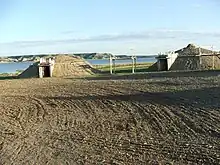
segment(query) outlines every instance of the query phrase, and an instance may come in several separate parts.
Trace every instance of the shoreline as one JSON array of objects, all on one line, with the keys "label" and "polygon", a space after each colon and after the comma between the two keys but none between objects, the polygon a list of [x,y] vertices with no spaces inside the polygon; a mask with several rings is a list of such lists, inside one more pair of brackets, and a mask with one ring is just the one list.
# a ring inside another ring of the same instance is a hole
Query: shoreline
[{"label": "shoreline", "polygon": [[13,63],[24,63],[29,62],[32,63],[30,62],[34,63],[36,61],[27,61],[15,62],[2,62],[1,60],[0,64],[4,64]]}]

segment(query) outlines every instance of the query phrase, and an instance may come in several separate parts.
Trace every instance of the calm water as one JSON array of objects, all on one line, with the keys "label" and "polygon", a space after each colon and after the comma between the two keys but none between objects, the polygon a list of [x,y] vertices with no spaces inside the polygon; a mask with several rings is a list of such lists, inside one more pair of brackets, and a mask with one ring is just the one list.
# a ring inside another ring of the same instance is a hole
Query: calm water
[{"label": "calm water", "polygon": [[[17,69],[18,70],[24,70],[29,67],[32,63],[33,62],[21,62],[17,63],[0,63],[0,73],[15,73]],[[109,60],[107,59],[92,59],[90,60],[86,60],[93,65],[107,65],[109,64]],[[155,58],[151,57],[153,58],[137,58],[137,63],[154,62],[156,62]],[[132,63],[132,60],[116,60],[116,64],[123,64]]]},{"label": "calm water", "polygon": [[24,70],[29,67],[32,63],[33,62],[19,62],[15,63],[0,63],[0,73],[15,73],[17,69],[18,70]]}]

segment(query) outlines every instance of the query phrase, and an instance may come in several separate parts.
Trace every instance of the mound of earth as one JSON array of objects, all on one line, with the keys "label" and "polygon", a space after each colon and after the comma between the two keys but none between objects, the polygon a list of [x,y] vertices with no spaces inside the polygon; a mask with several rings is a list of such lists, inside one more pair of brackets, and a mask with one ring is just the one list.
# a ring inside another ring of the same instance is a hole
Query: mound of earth
[{"label": "mound of earth", "polygon": [[98,72],[97,70],[93,68],[90,64],[81,58],[76,56],[70,56],[64,55],[66,56],[60,55],[58,56],[56,56],[55,61],[54,69],[53,71],[53,75],[54,77],[58,77],[81,76],[85,76],[93,74]]},{"label": "mound of earth", "polygon": [[[218,52],[198,47],[192,44],[189,44],[188,46],[182,49],[175,51],[177,52],[174,52],[179,54],[177,58],[171,67],[170,70],[193,70],[208,69],[212,69],[213,67],[213,58],[212,54],[214,53],[217,54]],[[214,68],[216,69],[220,67],[220,57],[216,56],[214,56]],[[201,53],[202,54],[211,55],[209,56],[197,56]]]},{"label": "mound of earth", "polygon": [[[204,56],[200,57],[201,59],[201,69],[212,69],[213,65],[213,57],[211,56]],[[219,69],[220,67],[220,57],[218,56],[214,56],[214,69]]]},{"label": "mound of earth", "polygon": [[37,78],[39,75],[38,66],[39,62],[37,62],[31,65],[24,71],[19,75],[17,76],[20,78]]},{"label": "mound of earth", "polygon": [[193,44],[189,44],[189,45],[179,50],[178,50],[174,52],[179,54],[179,56],[193,56],[201,54],[199,53],[204,54],[209,54],[216,53],[218,52],[202,48],[197,46]]},{"label": "mound of earth", "polygon": [[[76,56],[61,55],[57,55],[55,58],[55,63],[53,73],[53,77],[68,77],[85,76],[93,74],[98,72],[98,70],[94,69],[90,64],[81,58]],[[39,62],[37,62],[35,63],[29,67],[17,77],[21,78],[34,78],[39,77],[39,75],[38,66]]]}]

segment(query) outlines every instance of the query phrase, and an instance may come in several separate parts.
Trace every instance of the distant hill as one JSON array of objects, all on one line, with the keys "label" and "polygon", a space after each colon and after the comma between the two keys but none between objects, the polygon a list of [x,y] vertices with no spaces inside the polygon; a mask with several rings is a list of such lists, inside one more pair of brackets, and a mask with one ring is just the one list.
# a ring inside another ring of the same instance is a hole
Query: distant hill
[{"label": "distant hill", "polygon": [[[38,60],[42,57],[51,56],[61,55],[59,54],[41,54],[39,55],[28,55],[20,56],[22,55],[16,56],[10,56],[4,57],[0,57],[0,62],[20,62],[31,61],[35,61],[33,62],[40,61]],[[71,55],[78,56],[85,59],[109,59],[109,56],[113,54],[107,53],[79,53],[77,54],[61,54],[64,55]],[[118,58],[124,58],[129,57],[131,56],[125,55],[117,55]],[[138,56],[138,58],[142,58],[147,57],[143,55],[144,56]],[[155,57],[155,55],[149,55],[151,56],[147,56],[149,57]]]},{"label": "distant hill", "polygon": [[81,53],[79,54],[75,54],[73,55],[78,56],[85,59],[105,59],[110,58],[108,57],[113,54],[108,53]]},{"label": "distant hill", "polygon": [[[55,56],[60,54],[41,54],[39,55],[28,55],[20,56],[22,55],[16,56],[10,56],[4,57],[0,57],[0,62],[16,62],[33,61],[40,61],[38,60],[42,57],[49,56]],[[108,57],[112,54],[106,53],[81,53],[79,54],[61,54],[64,55],[73,55],[78,56],[85,59],[105,59],[110,58]]]}]

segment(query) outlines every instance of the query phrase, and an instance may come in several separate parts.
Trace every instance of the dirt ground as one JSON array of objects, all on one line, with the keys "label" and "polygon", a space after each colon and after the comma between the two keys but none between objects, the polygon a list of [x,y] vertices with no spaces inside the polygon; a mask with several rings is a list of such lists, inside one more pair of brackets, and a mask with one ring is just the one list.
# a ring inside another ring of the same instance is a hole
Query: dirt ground
[{"label": "dirt ground", "polygon": [[98,164],[139,164],[220,164],[220,77],[208,75],[204,76],[198,76],[163,76],[153,76],[149,77],[142,75],[138,77],[133,76],[126,80],[118,78],[113,80],[99,78],[93,79],[61,79],[57,78],[35,79],[13,80],[0,80],[0,164],[5,165],[12,164],[20,165],[28,164],[51,165]]}]

